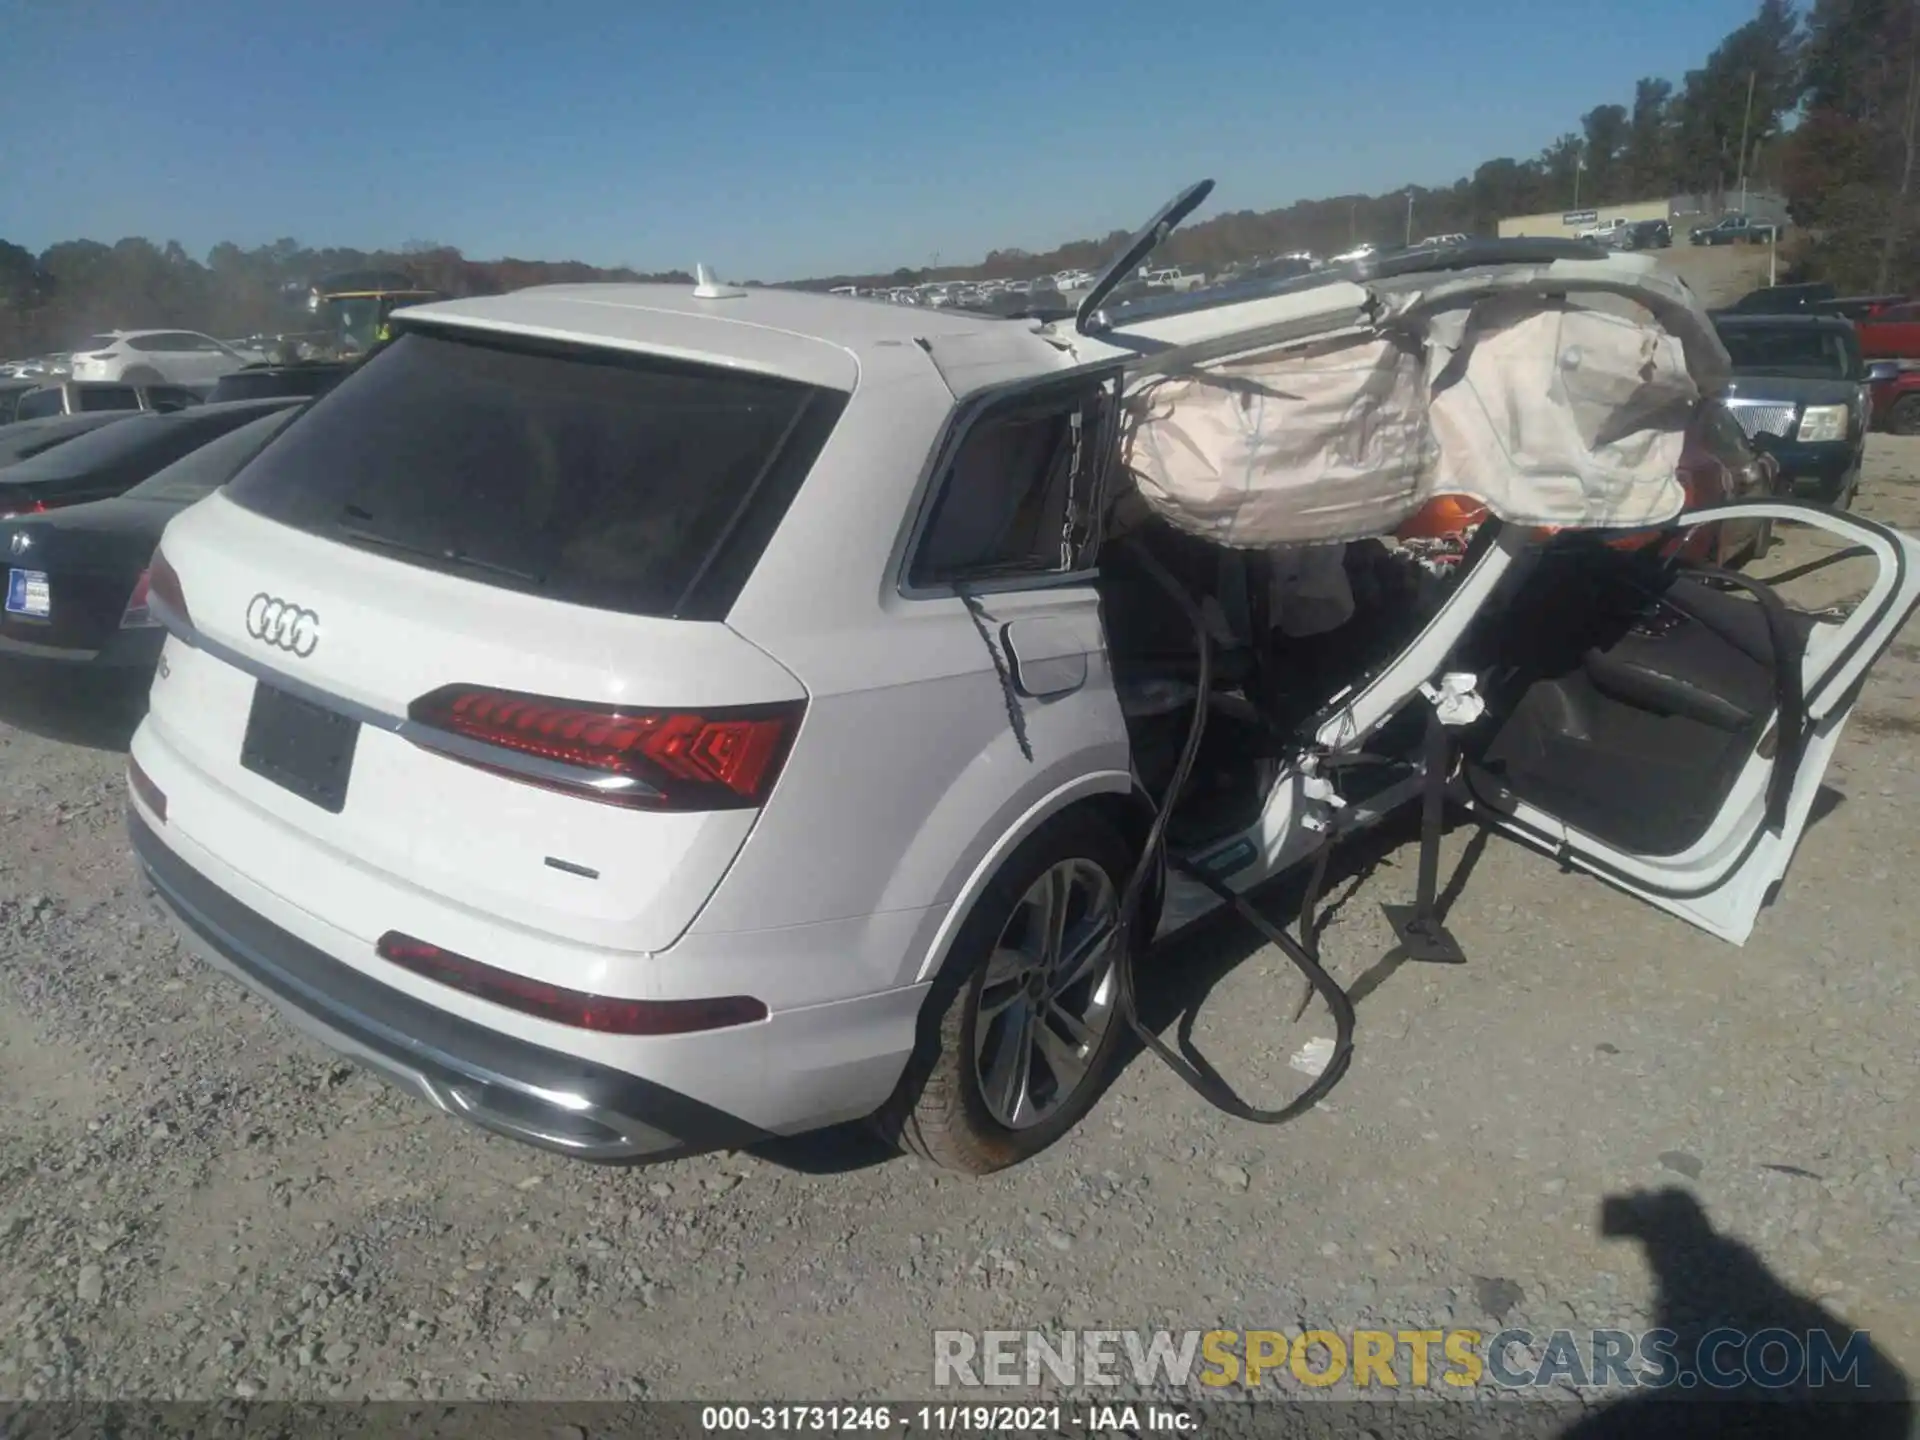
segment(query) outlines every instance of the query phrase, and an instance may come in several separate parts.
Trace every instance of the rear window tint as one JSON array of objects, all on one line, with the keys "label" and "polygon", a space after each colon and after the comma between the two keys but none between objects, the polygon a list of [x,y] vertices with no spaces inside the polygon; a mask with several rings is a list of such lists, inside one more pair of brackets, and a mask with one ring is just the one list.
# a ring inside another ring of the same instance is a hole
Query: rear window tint
[{"label": "rear window tint", "polygon": [[100,334],[87,337],[76,348],[76,353],[82,353],[107,350],[113,347],[117,342],[118,337],[111,335]]},{"label": "rear window tint", "polygon": [[126,386],[83,387],[76,392],[78,411],[93,412],[115,410],[138,410],[140,406],[138,394],[132,387]]},{"label": "rear window tint", "polygon": [[403,334],[320,400],[229,486],[228,498],[266,518],[400,561],[551,599],[625,613],[693,618],[723,617],[832,429],[846,396],[799,383],[657,358],[422,331]]}]

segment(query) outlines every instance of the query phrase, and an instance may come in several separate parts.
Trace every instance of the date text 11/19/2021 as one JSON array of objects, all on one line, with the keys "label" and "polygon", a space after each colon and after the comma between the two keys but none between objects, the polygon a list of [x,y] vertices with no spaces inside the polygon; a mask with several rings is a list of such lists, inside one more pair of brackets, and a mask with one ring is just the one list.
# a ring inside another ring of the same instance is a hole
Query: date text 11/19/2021
[{"label": "date text 11/19/2021", "polygon": [[1056,1433],[1075,1430],[1189,1433],[1198,1429],[1198,1415],[1182,1406],[1118,1404],[1082,1406],[948,1403],[901,1405],[774,1404],[770,1405],[713,1405],[701,1407],[701,1430],[710,1433],[755,1433],[878,1434],[896,1431],[946,1435]]}]

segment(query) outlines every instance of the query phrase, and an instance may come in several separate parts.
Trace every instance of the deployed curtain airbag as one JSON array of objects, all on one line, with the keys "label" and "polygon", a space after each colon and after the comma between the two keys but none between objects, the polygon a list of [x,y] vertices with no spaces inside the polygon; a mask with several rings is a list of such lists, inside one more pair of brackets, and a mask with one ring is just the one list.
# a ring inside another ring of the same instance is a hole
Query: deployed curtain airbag
[{"label": "deployed curtain airbag", "polygon": [[1692,293],[1666,276],[1609,277],[1586,296],[1554,267],[1528,266],[1380,290],[1372,326],[1150,375],[1128,394],[1123,456],[1143,501],[1171,524],[1222,545],[1250,548],[1343,541],[1390,533],[1437,494],[1470,496],[1507,522],[1558,527],[1641,528],[1673,519],[1685,502],[1676,471],[1693,407],[1723,376],[1726,356]]}]

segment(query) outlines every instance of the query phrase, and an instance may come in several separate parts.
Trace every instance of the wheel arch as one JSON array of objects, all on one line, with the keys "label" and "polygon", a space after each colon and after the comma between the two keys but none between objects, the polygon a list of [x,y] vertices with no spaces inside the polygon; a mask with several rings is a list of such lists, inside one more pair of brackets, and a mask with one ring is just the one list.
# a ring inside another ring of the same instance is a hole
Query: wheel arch
[{"label": "wheel arch", "polygon": [[951,953],[954,941],[989,883],[1020,845],[1060,815],[1083,808],[1099,814],[1113,825],[1136,856],[1151,824],[1152,811],[1129,772],[1113,770],[1087,772],[1061,784],[1032,802],[991,844],[969,872],[952,904],[948,907],[921,958],[914,983],[928,983],[942,971]]}]

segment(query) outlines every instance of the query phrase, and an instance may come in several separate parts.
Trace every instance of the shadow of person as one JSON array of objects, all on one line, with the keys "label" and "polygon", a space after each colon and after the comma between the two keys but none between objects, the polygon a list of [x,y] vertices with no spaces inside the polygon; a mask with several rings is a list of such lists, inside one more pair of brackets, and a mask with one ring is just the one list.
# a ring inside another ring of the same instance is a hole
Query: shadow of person
[{"label": "shadow of person", "polygon": [[1909,1379],[1888,1355],[1816,1301],[1796,1292],[1775,1276],[1751,1247],[1716,1229],[1695,1197],[1683,1189],[1607,1196],[1601,1209],[1601,1234],[1640,1241],[1657,1280],[1655,1329],[1670,1332],[1672,1383],[1602,1405],[1562,1432],[1563,1440],[1609,1440],[1638,1437],[1751,1435],[1889,1440],[1910,1435],[1914,1419]]}]

